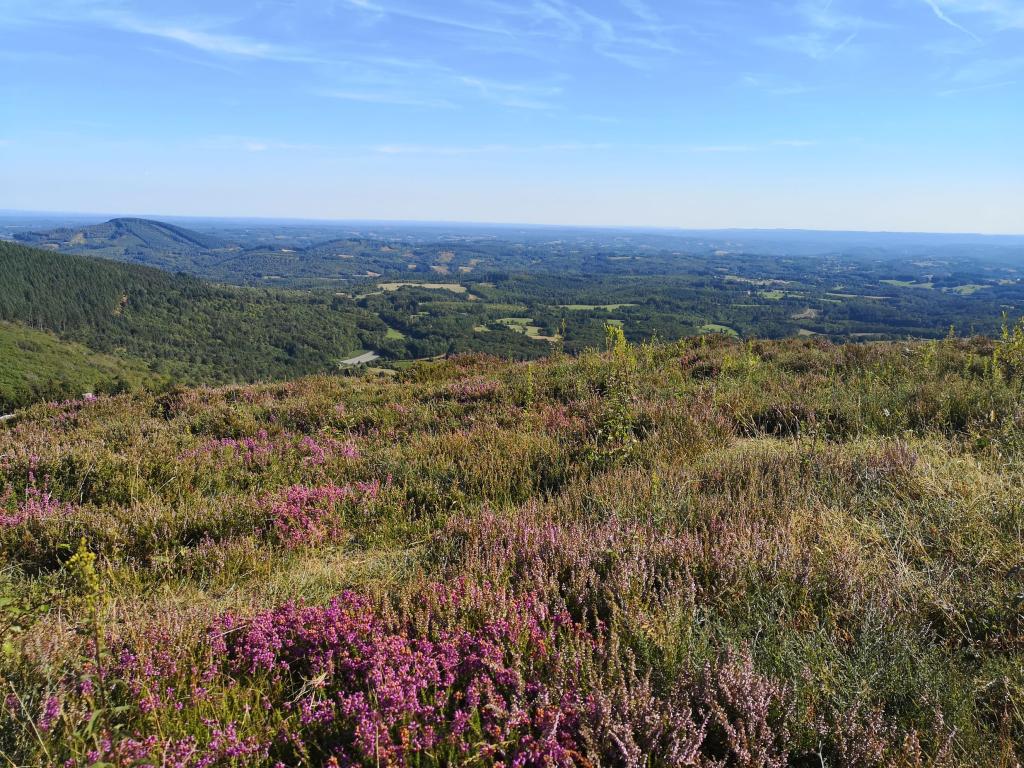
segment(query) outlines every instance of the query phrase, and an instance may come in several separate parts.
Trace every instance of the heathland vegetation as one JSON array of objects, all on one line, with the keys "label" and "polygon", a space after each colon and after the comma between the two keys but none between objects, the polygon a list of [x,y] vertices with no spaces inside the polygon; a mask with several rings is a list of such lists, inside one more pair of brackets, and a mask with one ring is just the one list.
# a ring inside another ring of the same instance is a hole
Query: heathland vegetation
[{"label": "heathland vegetation", "polygon": [[1024,564],[1020,491],[1024,477],[1024,336],[840,346],[821,339],[745,342],[717,336],[633,347],[610,325],[605,350],[519,363],[472,355],[413,365],[394,378],[320,376],[286,383],[113,396],[33,406],[0,429],[0,685],[0,752],[10,765],[723,766],[1017,766],[1024,755]]}]

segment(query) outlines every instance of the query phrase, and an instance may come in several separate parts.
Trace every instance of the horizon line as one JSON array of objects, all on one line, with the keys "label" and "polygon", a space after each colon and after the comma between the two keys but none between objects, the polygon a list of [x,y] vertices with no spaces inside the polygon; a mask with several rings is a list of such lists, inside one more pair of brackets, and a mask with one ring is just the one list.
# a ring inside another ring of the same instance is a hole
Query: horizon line
[{"label": "horizon line", "polygon": [[95,218],[101,223],[120,218],[130,218],[154,221],[168,220],[223,221],[308,224],[414,226],[445,226],[517,228],[666,233],[743,232],[890,235],[964,236],[982,238],[1024,238],[1024,232],[989,232],[953,230],[911,230],[846,228],[834,229],[815,227],[726,226],[714,227],[638,224],[588,224],[444,219],[329,218],[251,215],[104,212],[36,210],[0,208],[0,216],[38,216]]}]

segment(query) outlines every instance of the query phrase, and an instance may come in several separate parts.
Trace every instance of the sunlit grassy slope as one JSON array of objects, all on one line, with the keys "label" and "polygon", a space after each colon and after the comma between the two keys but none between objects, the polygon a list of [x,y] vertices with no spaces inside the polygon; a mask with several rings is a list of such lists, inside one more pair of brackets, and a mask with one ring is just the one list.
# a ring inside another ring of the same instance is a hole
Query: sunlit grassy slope
[{"label": "sunlit grassy slope", "polygon": [[39,400],[59,400],[81,396],[88,392],[102,392],[137,391],[145,387],[160,386],[161,378],[152,372],[144,362],[119,356],[96,353],[79,344],[63,341],[51,334],[0,321],[0,412],[7,412]]},{"label": "sunlit grassy slope", "polygon": [[472,356],[413,366],[396,379],[318,377],[282,384],[117,397],[32,408],[0,433],[2,680],[7,697],[0,720],[0,751],[15,765],[378,765],[1015,766],[1024,743],[1022,484],[1024,437],[1019,339],[837,346],[815,339],[743,344],[718,335],[671,345],[627,347],[610,332],[610,350],[525,364]]}]

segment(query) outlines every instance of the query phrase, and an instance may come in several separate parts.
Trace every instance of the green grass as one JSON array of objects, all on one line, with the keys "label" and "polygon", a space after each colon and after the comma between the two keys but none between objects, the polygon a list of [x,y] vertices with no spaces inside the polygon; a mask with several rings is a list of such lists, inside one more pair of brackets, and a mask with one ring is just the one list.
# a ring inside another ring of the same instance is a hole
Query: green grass
[{"label": "green grass", "polygon": [[395,340],[404,340],[406,337],[406,335],[400,331],[389,326],[386,331],[385,338]]},{"label": "green grass", "polygon": [[96,353],[79,344],[63,341],[51,334],[0,321],[0,412],[7,412],[40,400],[58,400],[82,396],[85,392],[137,391],[147,387],[161,386],[166,379],[153,373],[143,361],[112,355]]},{"label": "green grass", "polygon": [[928,289],[934,289],[934,282],[925,282],[905,281],[890,279],[878,281],[882,284],[897,287]]},{"label": "green grass", "polygon": [[[508,317],[498,319],[496,322],[509,328],[517,332],[522,333],[533,339],[549,341],[557,341],[557,337],[544,335],[542,327],[533,324],[533,318],[527,317]],[[617,321],[608,321],[614,323]]]},{"label": "green grass", "polygon": [[992,287],[988,285],[975,284],[966,284],[951,288],[951,292],[964,296],[968,296]]},{"label": "green grass", "polygon": [[635,303],[615,303],[613,304],[596,305],[582,304],[573,304],[559,305],[560,308],[567,309],[571,311],[586,311],[601,310],[611,312],[627,307],[639,306]]},{"label": "green grass", "polygon": [[891,299],[893,297],[873,295],[854,294],[831,292],[829,292],[824,295],[841,299],[864,299],[882,301]]},{"label": "green grass", "polygon": [[739,333],[734,328],[719,324],[705,324],[698,330],[703,334],[720,334],[732,337],[738,337]]},{"label": "green grass", "polygon": [[461,284],[451,283],[411,282],[384,282],[379,284],[379,287],[386,292],[394,292],[406,287],[434,290],[443,290],[458,294],[466,294],[467,288]]}]

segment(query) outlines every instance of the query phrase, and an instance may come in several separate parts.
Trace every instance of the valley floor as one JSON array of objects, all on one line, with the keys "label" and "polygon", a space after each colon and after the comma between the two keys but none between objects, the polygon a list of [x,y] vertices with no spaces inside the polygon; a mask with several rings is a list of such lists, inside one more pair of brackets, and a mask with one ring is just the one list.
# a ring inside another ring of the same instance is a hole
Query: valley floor
[{"label": "valley floor", "polygon": [[610,330],[608,350],[521,364],[472,355],[412,366],[397,378],[315,377],[290,383],[111,397],[32,407],[0,429],[0,685],[0,752],[10,765],[725,766],[1018,766],[1024,750],[1024,510],[1021,505],[1024,447],[1024,343],[1019,336],[906,344],[833,345],[818,338],[742,343],[719,336],[631,348]]}]

